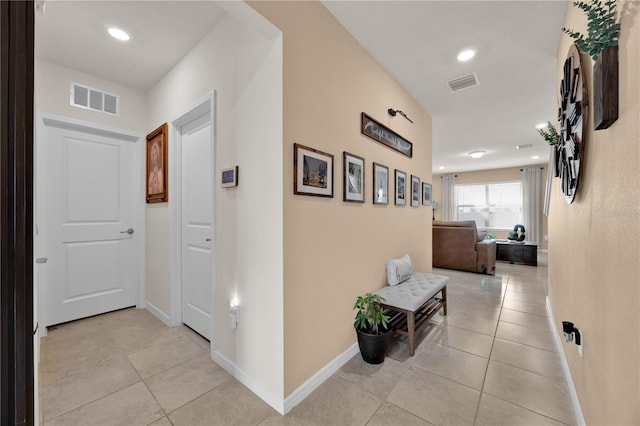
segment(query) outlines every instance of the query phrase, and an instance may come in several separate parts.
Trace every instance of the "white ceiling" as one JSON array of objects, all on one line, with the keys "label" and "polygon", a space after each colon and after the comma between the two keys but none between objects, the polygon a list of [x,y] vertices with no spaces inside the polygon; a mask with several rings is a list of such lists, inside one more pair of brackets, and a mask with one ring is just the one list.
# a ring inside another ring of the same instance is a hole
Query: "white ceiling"
[{"label": "white ceiling", "polygon": [[[540,164],[548,160],[548,147],[534,129],[535,124],[554,119],[556,114],[556,64],[557,48],[567,4],[565,0],[539,1],[324,1],[325,5],[342,23],[412,95],[433,116],[433,172],[440,173]],[[73,1],[45,0],[45,14],[36,14],[36,54],[40,58],[107,79],[144,92],[152,87],[205,35],[227,14],[216,2],[202,1]],[[480,85],[455,93],[449,91],[447,81],[476,71]],[[113,41],[106,33],[105,25],[116,25],[131,32],[133,38],[127,43]],[[477,48],[477,57],[467,63],[457,63],[456,54],[465,47]],[[486,150],[486,156],[478,161],[466,155],[475,150]],[[411,117],[407,105],[388,105],[404,111]],[[533,148],[517,151],[515,145],[533,144]]]},{"label": "white ceiling", "polygon": [[[557,49],[567,5],[567,1],[324,1],[325,5],[331,12],[408,91],[433,117],[433,173],[441,173],[540,164],[548,161],[548,146],[533,128],[537,123],[555,120],[557,113],[556,89],[557,85]],[[450,92],[447,81],[476,72],[480,85],[454,93]],[[477,49],[477,57],[466,63],[457,62],[456,56],[464,47]],[[467,153],[477,150],[487,151],[483,159],[471,159]],[[516,145],[534,144],[531,149],[515,150]],[[405,105],[388,105],[405,112],[411,117]],[[531,159],[536,154],[540,159]]]},{"label": "white ceiling", "polygon": [[[226,12],[213,2],[203,1],[73,1],[45,0],[44,14],[36,13],[36,56],[48,61],[87,73],[145,92],[151,88],[199,41],[225,16]],[[131,40],[124,42],[115,41],[106,33],[106,27],[111,25],[124,29],[131,34]]]}]

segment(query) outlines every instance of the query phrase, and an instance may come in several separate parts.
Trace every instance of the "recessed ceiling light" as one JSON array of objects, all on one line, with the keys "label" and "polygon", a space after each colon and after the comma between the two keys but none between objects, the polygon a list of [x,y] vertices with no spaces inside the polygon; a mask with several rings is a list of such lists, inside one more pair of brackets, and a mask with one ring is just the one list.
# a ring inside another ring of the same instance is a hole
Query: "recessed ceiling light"
[{"label": "recessed ceiling light", "polygon": [[470,152],[469,154],[472,158],[477,159],[483,157],[485,153],[485,151],[472,151],[474,152]]},{"label": "recessed ceiling light", "polygon": [[516,150],[519,150],[523,149],[532,148],[533,146],[533,144],[525,144],[523,145],[518,145],[516,146]]},{"label": "recessed ceiling light", "polygon": [[467,49],[460,52],[457,57],[458,61],[464,62],[469,60],[473,58],[476,54],[475,50],[469,49]]},{"label": "recessed ceiling light", "polygon": [[537,125],[534,127],[537,129],[542,129],[547,127],[548,125],[548,123],[541,123]]},{"label": "recessed ceiling light", "polygon": [[116,27],[109,27],[107,31],[114,38],[121,41],[126,41],[130,40],[130,35],[126,32],[123,30]]},{"label": "recessed ceiling light", "polygon": [[531,157],[532,159],[536,160],[540,158],[538,155],[535,155]]},{"label": "recessed ceiling light", "polygon": [[443,170],[446,168],[444,166],[440,166],[439,169],[439,170]]}]

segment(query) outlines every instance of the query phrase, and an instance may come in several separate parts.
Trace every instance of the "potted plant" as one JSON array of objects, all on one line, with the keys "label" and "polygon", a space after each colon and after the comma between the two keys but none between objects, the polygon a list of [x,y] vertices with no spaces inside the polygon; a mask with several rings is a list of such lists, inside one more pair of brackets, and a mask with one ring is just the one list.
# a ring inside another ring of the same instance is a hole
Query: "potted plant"
[{"label": "potted plant", "polygon": [[538,132],[551,147],[554,151],[554,176],[559,178],[559,169],[558,164],[560,153],[561,145],[560,140],[560,136],[557,131],[554,125],[550,122],[548,122],[546,128],[541,128],[537,130]]},{"label": "potted plant", "polygon": [[384,361],[389,343],[392,329],[388,327],[390,318],[387,314],[387,310],[380,305],[385,299],[379,295],[368,293],[364,296],[358,296],[353,309],[357,309],[354,324],[357,334],[360,351],[364,361],[371,364],[379,364]]},{"label": "potted plant", "polygon": [[594,126],[596,130],[607,128],[617,120],[618,116],[618,42],[621,26],[617,20],[616,5],[616,0],[592,0],[588,3],[584,1],[574,1],[573,5],[583,10],[587,17],[587,35],[563,27],[563,31],[574,39],[580,51],[590,56],[595,61],[593,77],[594,81]]}]

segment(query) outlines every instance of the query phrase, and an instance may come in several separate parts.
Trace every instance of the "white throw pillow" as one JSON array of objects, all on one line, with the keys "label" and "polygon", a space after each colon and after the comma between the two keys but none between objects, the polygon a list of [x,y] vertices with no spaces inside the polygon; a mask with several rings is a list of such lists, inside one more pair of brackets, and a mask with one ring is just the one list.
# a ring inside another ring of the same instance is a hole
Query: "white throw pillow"
[{"label": "white throw pillow", "polygon": [[387,261],[387,279],[389,285],[396,285],[410,278],[412,272],[412,265],[411,260],[408,254],[400,258],[395,259],[391,259]]}]

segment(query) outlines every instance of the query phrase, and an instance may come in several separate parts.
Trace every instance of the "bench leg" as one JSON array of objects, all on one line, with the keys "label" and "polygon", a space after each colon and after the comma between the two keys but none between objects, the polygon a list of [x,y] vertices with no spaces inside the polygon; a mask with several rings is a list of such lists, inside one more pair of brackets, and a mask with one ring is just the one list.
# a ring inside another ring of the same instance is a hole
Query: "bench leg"
[{"label": "bench leg", "polygon": [[413,356],[415,352],[415,313],[410,310],[407,314],[407,323],[409,342],[410,356]]},{"label": "bench leg", "polygon": [[443,303],[443,309],[444,315],[447,315],[447,291],[446,287],[447,286],[443,287],[441,291],[442,295]]}]

